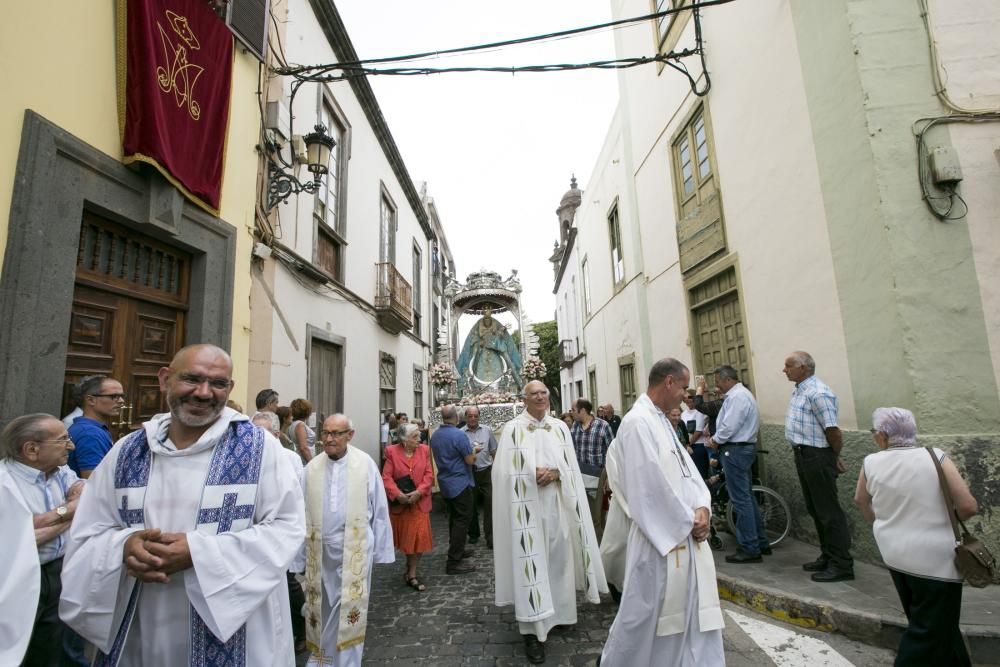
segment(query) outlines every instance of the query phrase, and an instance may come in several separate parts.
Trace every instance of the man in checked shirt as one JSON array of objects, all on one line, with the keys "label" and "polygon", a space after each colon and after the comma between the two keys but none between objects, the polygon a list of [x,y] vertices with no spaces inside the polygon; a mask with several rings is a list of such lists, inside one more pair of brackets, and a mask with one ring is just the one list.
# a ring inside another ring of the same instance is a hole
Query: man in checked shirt
[{"label": "man in checked shirt", "polygon": [[815,376],[815,361],[807,352],[795,351],[786,358],[783,371],[787,378],[796,385],[791,395],[785,422],[785,436],[794,450],[794,458],[808,513],[813,518],[820,542],[821,554],[816,560],[802,565],[803,569],[812,573],[811,579],[818,582],[854,580],[853,561],[850,553],[851,537],[845,514],[838,500],[837,476],[846,469],[840,458],[842,436],[838,424],[838,400],[832,389]]},{"label": "man in checked shirt", "polygon": [[[592,416],[593,406],[591,402],[585,398],[579,398],[574,402],[572,411],[575,422],[571,430],[576,455],[582,475],[599,478],[605,465],[605,457],[608,449],[614,437],[610,425],[603,418]],[[596,479],[592,489],[588,484],[588,492],[593,497],[596,487]],[[585,483],[589,480],[585,477]]]}]

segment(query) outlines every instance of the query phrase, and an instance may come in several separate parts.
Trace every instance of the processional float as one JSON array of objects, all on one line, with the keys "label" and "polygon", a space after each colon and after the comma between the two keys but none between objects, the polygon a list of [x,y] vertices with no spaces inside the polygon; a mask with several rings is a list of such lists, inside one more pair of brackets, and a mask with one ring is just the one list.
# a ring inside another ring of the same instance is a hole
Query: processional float
[{"label": "processional float", "polygon": [[[435,399],[438,406],[452,402],[462,406],[479,406],[481,423],[495,429],[524,410],[520,394],[527,381],[543,377],[546,369],[537,356],[538,339],[521,304],[522,288],[515,269],[506,280],[494,271],[481,270],[468,275],[464,285],[451,277],[445,287],[444,296],[445,324],[439,329],[437,361],[430,370],[430,379],[435,388]],[[519,341],[495,315],[511,314],[516,322]],[[475,318],[463,342],[459,343],[459,322]],[[431,421],[434,426],[440,421],[440,407],[433,411]]]}]

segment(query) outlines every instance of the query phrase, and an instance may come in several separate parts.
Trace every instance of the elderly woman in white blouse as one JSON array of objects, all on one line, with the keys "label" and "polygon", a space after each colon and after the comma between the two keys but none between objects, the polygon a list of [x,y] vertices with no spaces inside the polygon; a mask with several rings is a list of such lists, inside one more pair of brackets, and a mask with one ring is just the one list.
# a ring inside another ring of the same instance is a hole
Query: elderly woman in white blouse
[{"label": "elderly woman in white blouse", "polygon": [[[856,489],[855,502],[866,519],[873,524],[874,536],[884,562],[888,566],[909,624],[900,642],[895,665],[971,665],[959,627],[963,580],[954,563],[954,536],[935,466],[926,448],[916,446],[917,430],[913,413],[903,408],[877,408],[873,415],[873,439],[880,451],[865,458]],[[941,463],[957,514],[964,520],[977,514],[977,503],[953,462],[940,449],[932,449]]]}]

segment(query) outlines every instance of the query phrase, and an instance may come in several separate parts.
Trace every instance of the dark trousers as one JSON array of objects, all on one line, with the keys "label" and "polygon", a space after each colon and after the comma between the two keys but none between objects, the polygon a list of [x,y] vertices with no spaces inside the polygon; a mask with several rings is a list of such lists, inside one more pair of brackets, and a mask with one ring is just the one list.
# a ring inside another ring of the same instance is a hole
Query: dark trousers
[{"label": "dark trousers", "polygon": [[492,527],[492,505],[491,467],[473,472],[476,485],[473,490],[474,507],[468,530],[469,541],[475,542],[480,536],[479,516],[482,515],[482,532],[488,545],[492,545],[493,540]]},{"label": "dark trousers", "polygon": [[938,667],[966,667],[972,665],[959,628],[959,618],[961,609],[962,583],[935,580],[890,570],[891,575],[909,624],[900,641],[895,662],[896,667],[934,665]]},{"label": "dark trousers", "polygon": [[61,664],[63,649],[63,625],[58,616],[58,606],[61,589],[61,571],[63,559],[61,557],[41,566],[41,582],[38,606],[35,615],[35,621],[28,647],[22,665],[26,667],[46,667],[57,666]]},{"label": "dark trousers", "polygon": [[473,495],[474,487],[466,487],[463,491],[453,498],[445,498],[444,501],[449,514],[449,545],[447,559],[447,566],[459,565],[466,546],[467,535],[474,508]]},{"label": "dark trousers", "polygon": [[305,640],[305,620],[302,614],[302,609],[305,603],[305,596],[300,584],[292,572],[286,572],[287,585],[289,596],[292,629],[294,638],[296,642]]},{"label": "dark trousers", "polygon": [[850,553],[851,538],[845,514],[839,503],[837,485],[836,454],[828,447],[822,448],[803,446],[793,446],[796,467],[805,501],[807,511],[814,521],[820,543],[822,558],[826,560],[833,569],[844,571],[853,570],[853,559]]}]

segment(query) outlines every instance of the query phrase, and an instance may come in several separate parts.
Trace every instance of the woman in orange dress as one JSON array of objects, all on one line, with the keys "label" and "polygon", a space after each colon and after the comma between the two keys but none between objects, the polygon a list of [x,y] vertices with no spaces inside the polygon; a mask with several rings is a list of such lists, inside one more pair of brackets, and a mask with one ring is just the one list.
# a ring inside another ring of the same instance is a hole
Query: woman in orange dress
[{"label": "woman in orange dress", "polygon": [[417,566],[422,554],[432,550],[432,536],[430,518],[433,475],[429,446],[420,443],[420,429],[414,424],[402,424],[399,429],[399,444],[390,444],[385,451],[385,461],[382,473],[383,481],[390,504],[390,518],[395,546],[406,555],[406,571],[403,579],[413,590],[424,591],[426,587],[417,577]]}]

